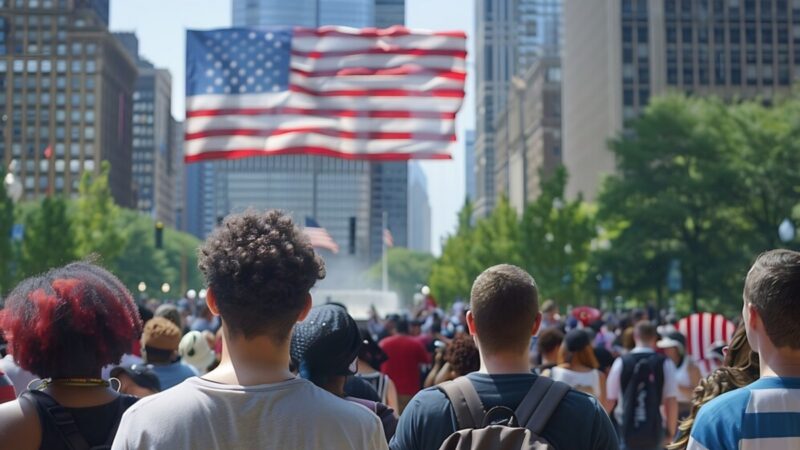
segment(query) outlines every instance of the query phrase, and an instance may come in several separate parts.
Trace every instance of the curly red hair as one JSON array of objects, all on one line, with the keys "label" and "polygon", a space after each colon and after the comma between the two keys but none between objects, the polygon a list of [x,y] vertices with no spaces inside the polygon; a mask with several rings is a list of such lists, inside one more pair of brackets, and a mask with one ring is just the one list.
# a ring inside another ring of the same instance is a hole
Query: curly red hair
[{"label": "curly red hair", "polygon": [[21,367],[43,378],[86,377],[98,377],[103,366],[119,362],[123,354],[130,351],[132,344],[141,335],[142,325],[137,308],[131,295],[117,278],[106,270],[91,264],[82,262],[55,269],[43,275],[30,278],[20,283],[6,299],[6,307],[0,314],[0,329],[4,330],[9,352]]}]

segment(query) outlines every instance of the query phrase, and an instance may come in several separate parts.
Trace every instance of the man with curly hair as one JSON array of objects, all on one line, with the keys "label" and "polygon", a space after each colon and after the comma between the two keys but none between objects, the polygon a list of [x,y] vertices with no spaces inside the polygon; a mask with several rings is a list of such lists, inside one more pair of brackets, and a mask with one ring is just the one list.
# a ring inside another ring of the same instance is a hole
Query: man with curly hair
[{"label": "man with curly hair", "polygon": [[219,366],[201,378],[192,378],[161,394],[144,399],[124,416],[113,449],[218,449],[241,448],[276,449],[387,449],[380,419],[367,409],[339,398],[292,374],[289,369],[292,327],[307,316],[312,304],[310,290],[325,274],[324,264],[288,215],[278,211],[262,213],[248,212],[230,216],[209,236],[199,252],[199,266],[208,284],[207,304],[211,314],[221,316],[224,346]]}]

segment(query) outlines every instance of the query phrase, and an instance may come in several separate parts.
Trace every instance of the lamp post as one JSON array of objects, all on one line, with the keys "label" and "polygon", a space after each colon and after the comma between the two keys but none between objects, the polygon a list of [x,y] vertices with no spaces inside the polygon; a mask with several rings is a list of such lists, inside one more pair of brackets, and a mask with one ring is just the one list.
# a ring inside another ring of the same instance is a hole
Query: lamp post
[{"label": "lamp post", "polygon": [[167,282],[163,283],[161,287],[161,291],[165,294],[167,294],[169,293],[171,288],[169,283],[165,283]]}]

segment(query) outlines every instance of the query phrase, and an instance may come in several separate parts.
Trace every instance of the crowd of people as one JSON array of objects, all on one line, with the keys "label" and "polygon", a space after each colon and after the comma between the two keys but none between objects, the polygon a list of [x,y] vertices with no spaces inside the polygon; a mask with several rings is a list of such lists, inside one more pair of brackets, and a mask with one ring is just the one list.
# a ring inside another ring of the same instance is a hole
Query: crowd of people
[{"label": "crowd of people", "polygon": [[0,447],[12,449],[369,449],[399,450],[517,448],[595,449],[676,449],[800,448],[800,253],[779,249],[759,256],[745,279],[742,314],[719,368],[704,374],[687,351],[687,341],[670,320],[644,310],[580,320],[573,315],[561,316],[555,301],[541,301],[534,277],[517,267],[505,264],[487,268],[474,282],[469,300],[443,310],[430,297],[410,312],[356,322],[343,304],[312,305],[311,289],[325,274],[325,265],[287,214],[250,211],[227,217],[199,249],[199,264],[208,285],[205,304],[138,305],[116,276],[91,263],[73,263],[21,282],[6,298],[0,325],[6,344],[0,370]]}]

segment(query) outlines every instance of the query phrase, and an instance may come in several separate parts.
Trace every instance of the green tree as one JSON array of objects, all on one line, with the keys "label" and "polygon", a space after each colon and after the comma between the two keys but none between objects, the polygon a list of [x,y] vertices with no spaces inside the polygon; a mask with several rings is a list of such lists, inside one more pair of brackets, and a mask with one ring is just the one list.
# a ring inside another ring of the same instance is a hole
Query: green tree
[{"label": "green tree", "polygon": [[442,304],[447,305],[459,299],[468,299],[473,280],[480,272],[480,264],[471,254],[472,245],[475,228],[472,223],[473,207],[472,203],[467,200],[458,215],[458,225],[455,233],[447,238],[443,245],[442,254],[433,264],[429,281],[429,285],[434,296]]},{"label": "green tree", "polygon": [[92,254],[99,255],[100,263],[113,270],[118,257],[128,241],[124,231],[124,224],[121,219],[121,208],[114,203],[108,183],[108,176],[110,165],[104,160],[99,174],[93,174],[88,171],[84,172],[79,185],[79,195],[73,217],[78,248],[78,255],[82,257]]},{"label": "green tree", "polygon": [[[632,123],[630,132],[623,133],[611,142],[610,147],[616,157],[618,174],[607,179],[599,196],[600,218],[612,224],[627,224],[613,241],[607,256],[627,262],[617,274],[633,285],[651,285],[651,292],[660,292],[666,279],[669,259],[679,259],[695,311],[699,308],[699,298],[724,298],[731,295],[726,278],[741,268],[741,253],[730,236],[738,236],[739,229],[732,207],[736,202],[730,187],[738,175],[731,163],[732,154],[722,146],[712,126],[726,106],[718,100],[669,96],[653,100],[643,115]],[[710,267],[709,261],[715,261],[714,267]]]},{"label": "green tree", "polygon": [[[390,289],[398,293],[403,301],[410,305],[414,295],[421,285],[427,284],[435,258],[431,254],[398,247],[389,249],[387,253],[389,285]],[[375,282],[380,282],[382,275],[382,268],[380,261],[369,269],[368,277]]]},{"label": "green tree", "polygon": [[13,287],[12,270],[12,263],[14,260],[14,253],[11,240],[11,235],[14,222],[14,206],[6,191],[4,182],[5,174],[4,167],[0,167],[0,298]]},{"label": "green tree", "polygon": [[67,202],[64,198],[48,196],[36,204],[35,208],[27,216],[25,223],[25,232],[22,244],[22,255],[21,268],[25,277],[36,275],[56,267],[61,266],[74,260],[76,248],[72,224],[67,212]]},{"label": "green tree", "polygon": [[568,176],[565,168],[561,167],[553,175],[542,182],[540,196],[526,207],[521,222],[521,234],[522,264],[535,278],[543,296],[569,301],[581,302],[591,295],[584,290],[590,270],[588,263],[591,241],[596,237],[595,208],[583,202],[581,198],[569,201],[565,200],[565,190]]}]

